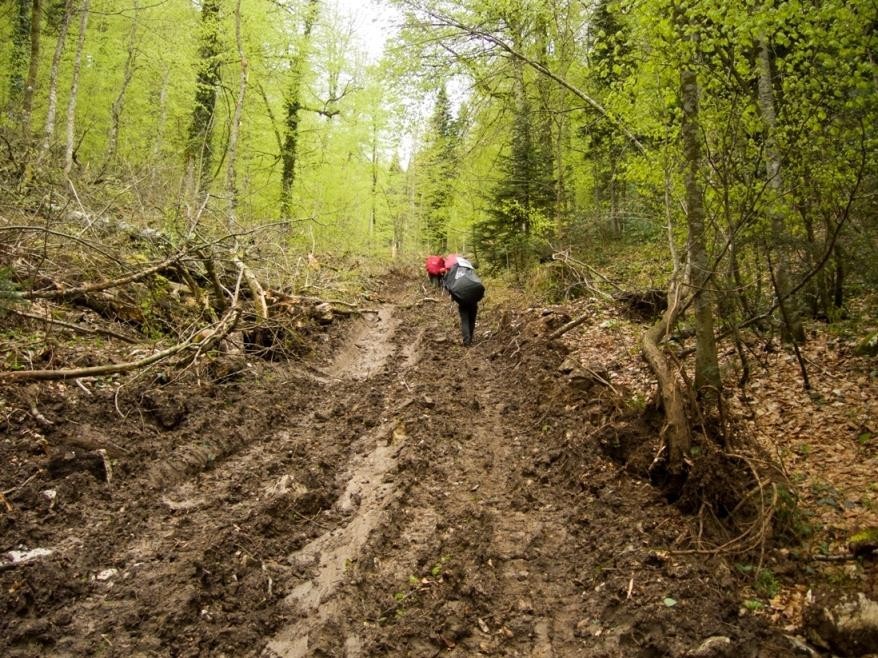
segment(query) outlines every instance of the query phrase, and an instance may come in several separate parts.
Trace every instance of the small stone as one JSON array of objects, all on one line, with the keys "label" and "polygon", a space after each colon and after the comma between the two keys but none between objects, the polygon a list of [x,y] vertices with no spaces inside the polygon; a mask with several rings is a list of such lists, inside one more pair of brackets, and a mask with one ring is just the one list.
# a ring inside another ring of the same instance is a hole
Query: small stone
[{"label": "small stone", "polygon": [[521,599],[516,602],[516,607],[519,612],[529,615],[533,613],[533,605],[529,600]]},{"label": "small stone", "polygon": [[577,624],[574,632],[577,637],[596,637],[601,635],[603,630],[599,624],[589,619],[582,619]]},{"label": "small stone", "polygon": [[732,642],[729,637],[723,636],[712,636],[703,642],[696,648],[686,653],[686,657],[697,658],[719,658],[731,655]]},{"label": "small stone", "polygon": [[118,570],[114,568],[109,568],[101,571],[95,576],[96,580],[101,581],[106,581],[114,577],[118,572]]}]

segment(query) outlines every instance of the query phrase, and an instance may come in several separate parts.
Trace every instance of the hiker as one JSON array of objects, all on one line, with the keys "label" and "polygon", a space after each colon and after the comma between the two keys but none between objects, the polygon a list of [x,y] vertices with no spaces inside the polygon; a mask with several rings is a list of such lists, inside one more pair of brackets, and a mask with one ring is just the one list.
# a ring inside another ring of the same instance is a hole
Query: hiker
[{"label": "hiker", "polygon": [[485,289],[471,262],[460,256],[452,254],[445,258],[444,266],[447,271],[443,280],[443,285],[457,304],[464,346],[471,345],[474,333],[476,320],[478,303],[484,295]]},{"label": "hiker", "polygon": [[436,255],[431,255],[426,257],[425,266],[431,284],[437,287],[441,287],[442,283],[442,278],[446,272],[443,257]]}]

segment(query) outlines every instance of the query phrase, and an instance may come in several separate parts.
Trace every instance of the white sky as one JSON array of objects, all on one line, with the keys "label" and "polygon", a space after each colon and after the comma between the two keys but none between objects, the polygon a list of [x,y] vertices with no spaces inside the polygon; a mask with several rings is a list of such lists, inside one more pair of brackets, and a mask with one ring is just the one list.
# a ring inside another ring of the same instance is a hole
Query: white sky
[{"label": "white sky", "polygon": [[375,62],[381,57],[387,39],[395,34],[401,15],[399,11],[382,0],[334,0],[340,14],[350,16],[355,33],[360,46],[368,56],[370,62]]}]

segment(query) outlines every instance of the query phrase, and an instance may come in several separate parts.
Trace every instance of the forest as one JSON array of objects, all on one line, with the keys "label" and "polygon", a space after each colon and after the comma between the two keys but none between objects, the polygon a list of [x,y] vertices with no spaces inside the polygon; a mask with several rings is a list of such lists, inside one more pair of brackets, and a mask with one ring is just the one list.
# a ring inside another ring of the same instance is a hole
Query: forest
[{"label": "forest", "polygon": [[[878,647],[878,3],[827,0],[7,0],[0,3],[0,577],[0,653],[5,655],[524,656],[870,656]],[[424,273],[424,257],[459,253],[473,262],[487,288],[472,346],[461,345],[456,306]]]}]

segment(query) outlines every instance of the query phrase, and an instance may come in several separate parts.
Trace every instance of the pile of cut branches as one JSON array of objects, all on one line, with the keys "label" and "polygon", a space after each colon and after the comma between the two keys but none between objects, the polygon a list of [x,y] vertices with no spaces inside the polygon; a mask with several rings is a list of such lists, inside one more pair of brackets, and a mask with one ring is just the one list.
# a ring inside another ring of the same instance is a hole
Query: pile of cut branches
[{"label": "pile of cut branches", "polygon": [[[281,268],[264,256],[264,246],[252,238],[257,230],[217,235],[194,224],[175,234],[92,217],[88,213],[55,211],[0,221],[0,338],[5,356],[0,381],[14,382],[85,378],[140,371],[160,363],[181,368],[226,352],[279,360],[303,351],[307,334],[359,310],[357,303],[320,297],[320,265],[314,256],[299,260],[310,295],[297,294],[288,283],[297,277],[278,277]],[[267,244],[280,243],[277,224],[265,229],[274,232]]]}]

